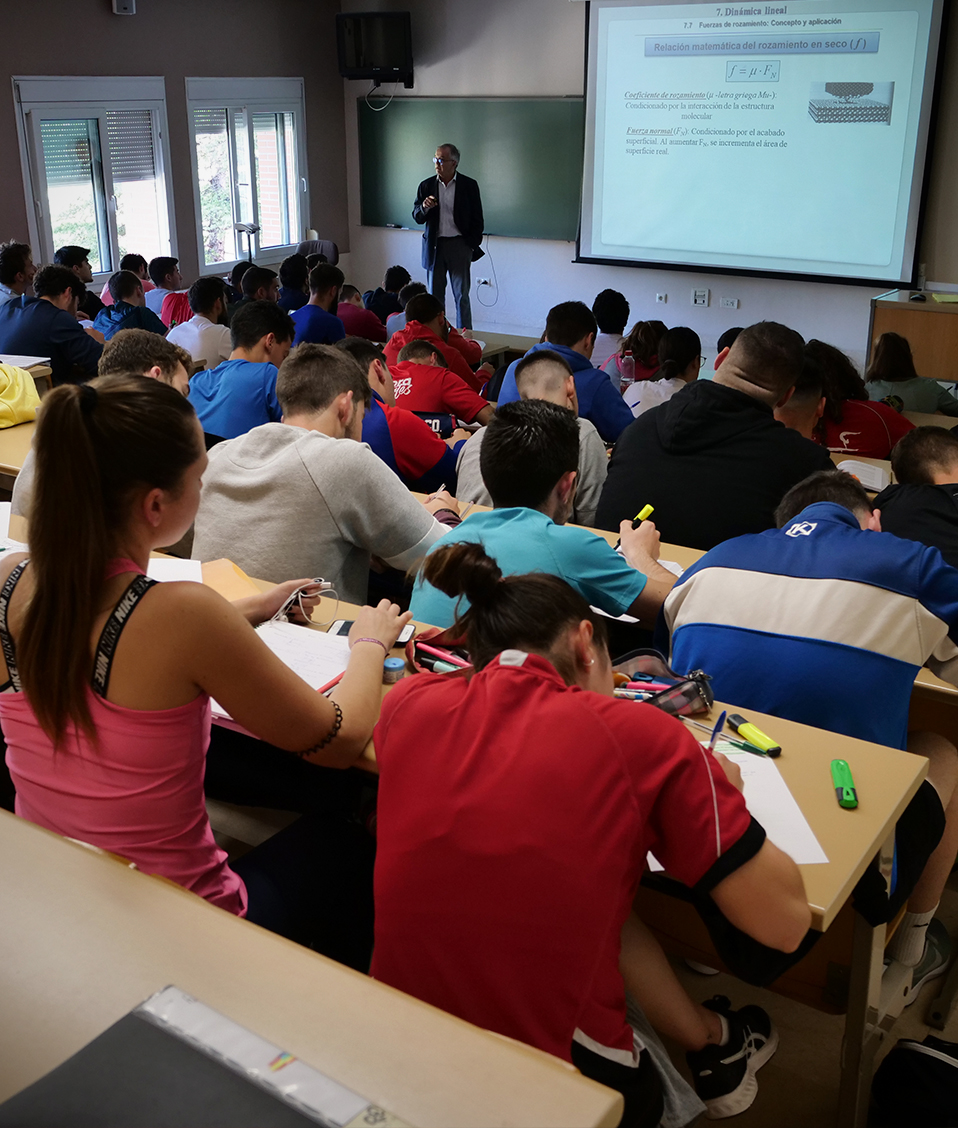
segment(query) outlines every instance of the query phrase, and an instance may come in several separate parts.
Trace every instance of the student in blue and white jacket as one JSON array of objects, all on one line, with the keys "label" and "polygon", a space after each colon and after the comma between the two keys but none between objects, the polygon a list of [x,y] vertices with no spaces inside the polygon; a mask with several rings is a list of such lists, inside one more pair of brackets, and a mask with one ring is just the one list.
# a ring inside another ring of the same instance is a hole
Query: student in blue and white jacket
[{"label": "student in blue and white jacket", "polygon": [[[889,898],[883,888],[858,886],[855,904],[872,923],[891,918],[907,897],[908,911],[888,950],[892,957],[916,968],[911,991],[945,968],[950,941],[933,917],[958,850],[958,760],[954,746],[938,735],[908,731],[909,703],[914,679],[922,665],[958,686],[958,571],[946,564],[937,550],[881,532],[880,515],[857,480],[838,471],[817,471],[789,490],[776,512],[777,529],[735,538],[718,545],[685,572],[664,603],[663,622],[670,636],[672,665],[681,670],[704,668],[712,677],[717,700],[927,756],[929,776],[898,822],[896,833],[896,882]],[[877,869],[862,879],[866,884],[877,876]]]},{"label": "student in blue and white jacket", "polygon": [[[554,306],[548,313],[544,340],[530,349],[526,356],[542,349],[550,349],[562,356],[572,368],[575,382],[579,416],[589,420],[606,443],[614,443],[622,432],[633,420],[632,413],[612,384],[607,374],[592,366],[591,359],[597,331],[597,322],[591,310],[583,302],[571,301]],[[516,361],[510,365],[503,380],[498,400],[499,405],[520,400],[515,378]]]}]

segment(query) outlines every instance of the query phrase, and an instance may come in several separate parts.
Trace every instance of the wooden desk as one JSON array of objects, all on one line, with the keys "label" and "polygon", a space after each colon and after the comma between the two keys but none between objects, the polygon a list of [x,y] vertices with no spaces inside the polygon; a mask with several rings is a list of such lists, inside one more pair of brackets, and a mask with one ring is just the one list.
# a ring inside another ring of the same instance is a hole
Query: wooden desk
[{"label": "wooden desk", "polygon": [[483,361],[488,361],[496,368],[521,358],[534,344],[538,343],[539,338],[474,330],[474,335],[485,343],[482,355]]},{"label": "wooden desk", "polygon": [[0,475],[6,475],[14,479],[19,473],[25,459],[31,448],[36,426],[36,422],[27,422],[11,427],[0,429]]},{"label": "wooden desk", "polygon": [[906,411],[901,414],[916,426],[936,426],[948,429],[958,426],[958,418],[937,413],[933,414]]},{"label": "wooden desk", "polygon": [[549,1055],[475,1027],[227,913],[171,883],[133,871],[109,856],[72,843],[0,810],[0,902],[4,907],[0,938],[0,1100],[4,1100],[53,1069],[154,992],[172,983],[415,1126],[560,1125],[616,1125],[621,1114],[622,1098]]},{"label": "wooden desk", "polygon": [[876,340],[885,332],[895,332],[907,338],[910,343],[917,372],[924,377],[953,382],[958,380],[958,369],[955,358],[958,353],[958,304],[936,302],[929,292],[924,302],[909,301],[912,291],[898,289],[872,299],[870,305],[869,344],[869,361]]}]

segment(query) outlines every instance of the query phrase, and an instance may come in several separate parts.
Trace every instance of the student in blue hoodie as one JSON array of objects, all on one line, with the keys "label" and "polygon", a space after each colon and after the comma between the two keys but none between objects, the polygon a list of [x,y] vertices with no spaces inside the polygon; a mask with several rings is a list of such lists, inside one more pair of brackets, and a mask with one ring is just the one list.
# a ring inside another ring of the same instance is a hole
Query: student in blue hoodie
[{"label": "student in blue hoodie", "polygon": [[113,304],[100,310],[94,321],[94,327],[103,334],[104,340],[109,340],[119,331],[125,329],[143,329],[163,335],[167,334],[168,328],[155,313],[146,306],[142,280],[131,270],[119,270],[111,276],[108,284]]},{"label": "student in blue hoodie", "polygon": [[[550,349],[562,356],[572,368],[575,382],[579,416],[589,420],[606,443],[615,443],[622,431],[634,420],[631,411],[611,383],[607,374],[592,366],[591,359],[598,327],[594,314],[584,302],[568,301],[553,307],[548,314],[544,340],[530,349],[527,356],[541,349]],[[498,400],[499,405],[520,400],[515,378],[516,361],[510,365],[503,380]]]}]

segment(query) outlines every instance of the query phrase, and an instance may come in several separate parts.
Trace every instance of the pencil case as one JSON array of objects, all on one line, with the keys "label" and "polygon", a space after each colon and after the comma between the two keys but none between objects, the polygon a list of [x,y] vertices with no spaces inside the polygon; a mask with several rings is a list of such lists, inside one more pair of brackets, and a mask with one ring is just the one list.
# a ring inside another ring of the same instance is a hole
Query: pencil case
[{"label": "pencil case", "polygon": [[714,695],[710,683],[710,676],[701,670],[693,670],[684,676],[671,669],[663,655],[654,649],[638,649],[619,658],[613,666],[613,672],[625,674],[631,679],[636,675],[647,675],[655,678],[657,682],[671,682],[669,688],[655,692],[644,701],[672,715],[691,715],[708,712],[714,702]]},{"label": "pencil case", "polygon": [[[464,648],[465,638],[456,634],[451,627],[444,630],[432,627],[420,632],[406,644],[405,653],[407,665],[415,672],[434,672],[452,676],[462,676],[469,678],[474,672]],[[442,663],[442,668],[438,670],[432,669],[436,661]],[[454,669],[446,669],[448,665]]]}]

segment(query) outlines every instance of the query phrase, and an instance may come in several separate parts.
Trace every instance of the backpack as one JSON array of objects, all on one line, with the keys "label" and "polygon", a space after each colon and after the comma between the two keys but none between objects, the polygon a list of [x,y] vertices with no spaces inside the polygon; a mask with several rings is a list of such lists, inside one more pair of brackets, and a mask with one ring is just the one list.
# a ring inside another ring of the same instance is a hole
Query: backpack
[{"label": "backpack", "polygon": [[913,1128],[958,1128],[958,1044],[929,1035],[921,1042],[911,1039],[900,1039],[879,1066],[872,1083],[872,1115],[869,1122],[874,1128],[900,1128],[903,1124]]}]

